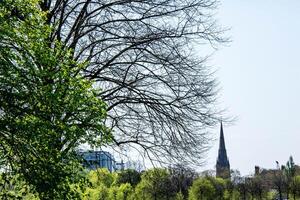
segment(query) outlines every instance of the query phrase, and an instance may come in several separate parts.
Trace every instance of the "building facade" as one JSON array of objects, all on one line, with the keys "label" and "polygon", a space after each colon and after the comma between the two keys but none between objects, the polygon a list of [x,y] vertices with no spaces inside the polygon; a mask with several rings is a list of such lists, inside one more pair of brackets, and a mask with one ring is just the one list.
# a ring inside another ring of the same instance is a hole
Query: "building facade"
[{"label": "building facade", "polygon": [[216,176],[225,179],[229,179],[230,177],[230,166],[229,159],[228,159],[226,150],[225,143],[224,135],[222,122],[221,121],[220,134],[220,138],[219,145],[218,156],[216,164]]},{"label": "building facade", "polygon": [[83,160],[83,164],[86,168],[94,170],[94,169],[101,168],[106,168],[111,172],[116,170],[116,162],[112,154],[106,151],[81,151],[80,154],[82,156]]}]

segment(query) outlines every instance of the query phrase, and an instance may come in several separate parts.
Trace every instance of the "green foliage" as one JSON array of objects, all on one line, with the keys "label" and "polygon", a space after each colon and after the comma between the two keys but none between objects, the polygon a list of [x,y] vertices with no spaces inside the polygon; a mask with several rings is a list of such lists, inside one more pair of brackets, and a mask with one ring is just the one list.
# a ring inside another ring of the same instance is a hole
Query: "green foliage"
[{"label": "green foliage", "polygon": [[176,196],[175,200],[184,200],[185,199],[183,194],[181,193],[183,192],[178,192],[176,195]]},{"label": "green foliage", "polygon": [[3,173],[1,174],[0,175],[0,199],[31,199],[33,200],[38,199],[37,195],[33,194],[31,190],[33,190],[21,179],[22,178],[18,175],[13,176],[7,173]]},{"label": "green foliage", "polygon": [[294,188],[292,190],[293,184],[293,183],[297,183],[293,181],[296,174],[296,169],[294,161],[292,156],[290,156],[288,162],[287,160],[286,167],[285,165],[283,171],[284,169],[285,183],[285,189],[287,194],[286,197],[289,198],[289,195],[291,191],[294,197],[297,195],[293,192],[295,191]]},{"label": "green foliage", "polygon": [[238,200],[242,199],[240,193],[235,189],[231,191],[226,190],[224,193],[224,200]]},{"label": "green foliage", "polygon": [[133,188],[130,183],[124,183],[126,184],[121,184],[118,189],[117,195],[117,199],[120,200],[128,200],[132,199],[133,193],[134,192]]},{"label": "green foliage", "polygon": [[105,168],[98,168],[100,169],[90,171],[88,174],[88,179],[91,183],[94,188],[98,187],[99,185],[103,185],[109,188],[115,182],[116,178],[116,174],[111,173]]},{"label": "green foliage", "polygon": [[117,174],[115,173],[111,173],[106,169],[96,169],[98,170],[93,170],[88,173],[87,176],[88,182],[90,182],[90,184],[88,184],[83,188],[83,192],[81,192],[81,199],[90,200],[100,200],[98,199],[107,200],[127,200],[131,199],[134,192],[133,188],[132,187],[129,183],[121,184],[115,184],[115,182]]},{"label": "green foliage", "polygon": [[223,199],[224,194],[226,190],[226,180],[225,180],[221,178],[207,177],[211,182],[215,190],[215,199]]},{"label": "green foliage", "polygon": [[192,186],[189,191],[189,200],[227,200],[240,199],[240,197],[239,193],[229,180],[225,180],[221,178],[217,178],[209,176],[199,178],[194,181]]},{"label": "green foliage", "polygon": [[88,186],[82,196],[82,199],[85,200],[108,200],[109,198],[109,190],[104,184],[100,184],[95,188],[89,188]]},{"label": "green foliage", "polygon": [[111,188],[110,186],[109,193],[109,199],[112,200],[119,200],[117,199],[118,189],[120,189],[116,186],[112,186]]},{"label": "green foliage", "polygon": [[267,198],[268,200],[272,200],[276,199],[277,193],[277,192],[273,190],[274,191],[269,191],[267,194]]},{"label": "green foliage", "polygon": [[128,183],[134,187],[141,181],[141,174],[135,170],[131,169],[125,169],[127,170],[123,170],[119,172],[118,173],[116,182],[117,184]]},{"label": "green foliage", "polygon": [[206,178],[199,178],[194,181],[192,186],[189,191],[189,200],[213,200],[215,196],[216,191],[211,181]]},{"label": "green foliage", "polygon": [[294,164],[293,158],[294,157],[290,156],[288,161],[287,162],[285,169],[285,172],[288,179],[294,177],[296,173],[295,162]]},{"label": "green foliage", "polygon": [[170,180],[170,176],[169,172],[165,169],[158,168],[154,168],[147,171],[143,173],[141,178],[141,182],[136,186],[135,195],[137,199],[156,200],[170,199],[175,197],[176,193],[172,190],[172,186]]},{"label": "green foliage", "polygon": [[42,199],[49,199],[74,198],[78,195],[72,193],[69,186],[73,182],[80,181],[78,175],[80,171],[79,163],[74,149],[83,143],[89,143],[93,145],[100,145],[111,141],[112,135],[102,123],[106,116],[106,104],[97,97],[100,91],[93,89],[91,82],[83,78],[79,72],[86,63],[77,63],[71,59],[71,51],[64,49],[59,42],[49,44],[48,39],[51,28],[45,24],[45,13],[40,10],[37,0],[5,0],[0,5],[0,116],[0,155],[3,165],[9,166],[12,172],[20,174],[26,182],[32,185]]},{"label": "green foliage", "polygon": [[295,199],[296,197],[300,197],[300,176],[294,176],[292,179],[291,183],[290,184],[291,193],[293,198]]},{"label": "green foliage", "polygon": [[[148,170],[143,173],[141,181],[135,187],[128,183],[117,183],[119,172],[110,173],[107,169],[101,169],[93,170],[85,174],[87,181],[83,183],[69,184],[69,194],[66,195],[64,199],[105,200],[187,200],[231,200],[250,199],[257,200],[261,199],[272,200],[278,196],[277,192],[271,190],[267,192],[260,193],[259,191],[261,186],[256,182],[261,181],[260,177],[256,177],[248,178],[244,184],[246,193],[245,196],[239,188],[239,185],[243,183],[233,184],[228,180],[206,176],[201,178],[195,179],[192,186],[189,189],[189,196],[185,197],[181,191],[177,192],[172,188],[176,182],[170,182],[170,175],[168,170],[156,168]],[[40,199],[32,189],[22,178],[22,176],[13,176],[6,174],[2,174],[0,181],[0,199]],[[299,199],[300,195],[300,176],[295,176],[293,179],[293,185],[291,185],[291,199]]]}]

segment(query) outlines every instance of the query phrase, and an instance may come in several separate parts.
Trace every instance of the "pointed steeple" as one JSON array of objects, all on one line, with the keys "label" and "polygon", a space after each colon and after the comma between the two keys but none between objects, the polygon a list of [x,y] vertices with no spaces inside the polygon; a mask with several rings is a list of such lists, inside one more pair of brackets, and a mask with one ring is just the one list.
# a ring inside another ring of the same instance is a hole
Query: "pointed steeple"
[{"label": "pointed steeple", "polygon": [[224,164],[228,164],[225,162],[228,162],[227,154],[225,144],[225,142],[223,128],[222,122],[221,120],[220,134],[219,147],[218,160]]},{"label": "pointed steeple", "polygon": [[221,123],[220,132],[220,136],[219,147],[218,156],[216,166],[216,173],[217,177],[225,178],[229,178],[230,176],[230,166],[229,161],[227,155],[225,144],[225,140],[224,135],[222,121]]},{"label": "pointed steeple", "polygon": [[223,128],[222,122],[221,120],[220,134],[219,149],[220,151],[220,149],[225,150],[225,154],[226,152],[225,142]]}]

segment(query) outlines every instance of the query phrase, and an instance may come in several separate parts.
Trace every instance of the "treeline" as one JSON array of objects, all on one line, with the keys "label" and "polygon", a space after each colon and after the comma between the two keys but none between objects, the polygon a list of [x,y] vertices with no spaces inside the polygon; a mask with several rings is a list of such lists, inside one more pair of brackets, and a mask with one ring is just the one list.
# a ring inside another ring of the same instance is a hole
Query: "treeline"
[{"label": "treeline", "polygon": [[[111,173],[105,168],[83,172],[81,181],[75,184],[70,182],[70,184],[66,183],[65,190],[61,189],[59,192],[61,193],[60,198],[63,199],[104,200],[249,200],[295,199],[300,199],[300,176],[296,174],[295,165],[290,160],[286,166],[282,166],[280,169],[274,170],[261,171],[250,177],[243,177],[236,171],[232,171],[231,181],[209,175],[198,175],[195,171],[181,167],[169,168],[155,168],[140,172],[130,169]],[[17,176],[10,176],[2,172],[0,183],[0,199],[40,199],[38,194],[29,186]]]},{"label": "treeline", "polygon": [[[66,197],[60,196],[61,198],[70,199],[97,200],[179,200],[222,199],[230,199],[239,197],[238,191],[235,191],[230,181],[219,178],[215,178],[211,176],[207,176],[201,177],[192,170],[183,168],[173,168],[169,169],[163,168],[155,168],[140,172],[130,169],[111,173],[105,168],[100,168],[96,170],[86,171],[82,175],[82,181],[75,184],[66,185],[65,187],[66,191],[60,190],[59,193],[66,193]],[[10,176],[3,173],[1,177],[0,194],[0,199],[39,199],[39,194],[32,192],[31,187],[25,184],[25,182],[21,180],[19,176]]]}]

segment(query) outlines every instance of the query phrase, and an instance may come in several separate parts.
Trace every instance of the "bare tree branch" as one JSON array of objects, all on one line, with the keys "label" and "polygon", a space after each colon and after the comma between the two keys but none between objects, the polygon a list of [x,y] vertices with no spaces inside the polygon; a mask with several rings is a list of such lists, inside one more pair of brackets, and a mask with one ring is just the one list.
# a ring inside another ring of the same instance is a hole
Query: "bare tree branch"
[{"label": "bare tree branch", "polygon": [[220,111],[216,107],[216,82],[210,68],[205,65],[206,57],[199,57],[195,51],[195,45],[208,44],[214,46],[227,41],[222,36],[223,30],[219,28],[213,18],[212,13],[218,3],[214,0],[94,0],[52,0],[49,11],[50,21],[54,28],[51,39],[61,41],[69,48],[75,49],[73,55],[75,60],[89,62],[88,66],[82,71],[88,79],[92,79],[96,81],[95,87],[100,87],[103,91],[99,97],[108,102],[109,117],[106,123],[113,128],[115,145],[136,148],[138,144],[154,160],[169,162],[184,161],[202,162],[203,154],[208,148],[209,140],[208,128],[213,126],[220,118]]}]

